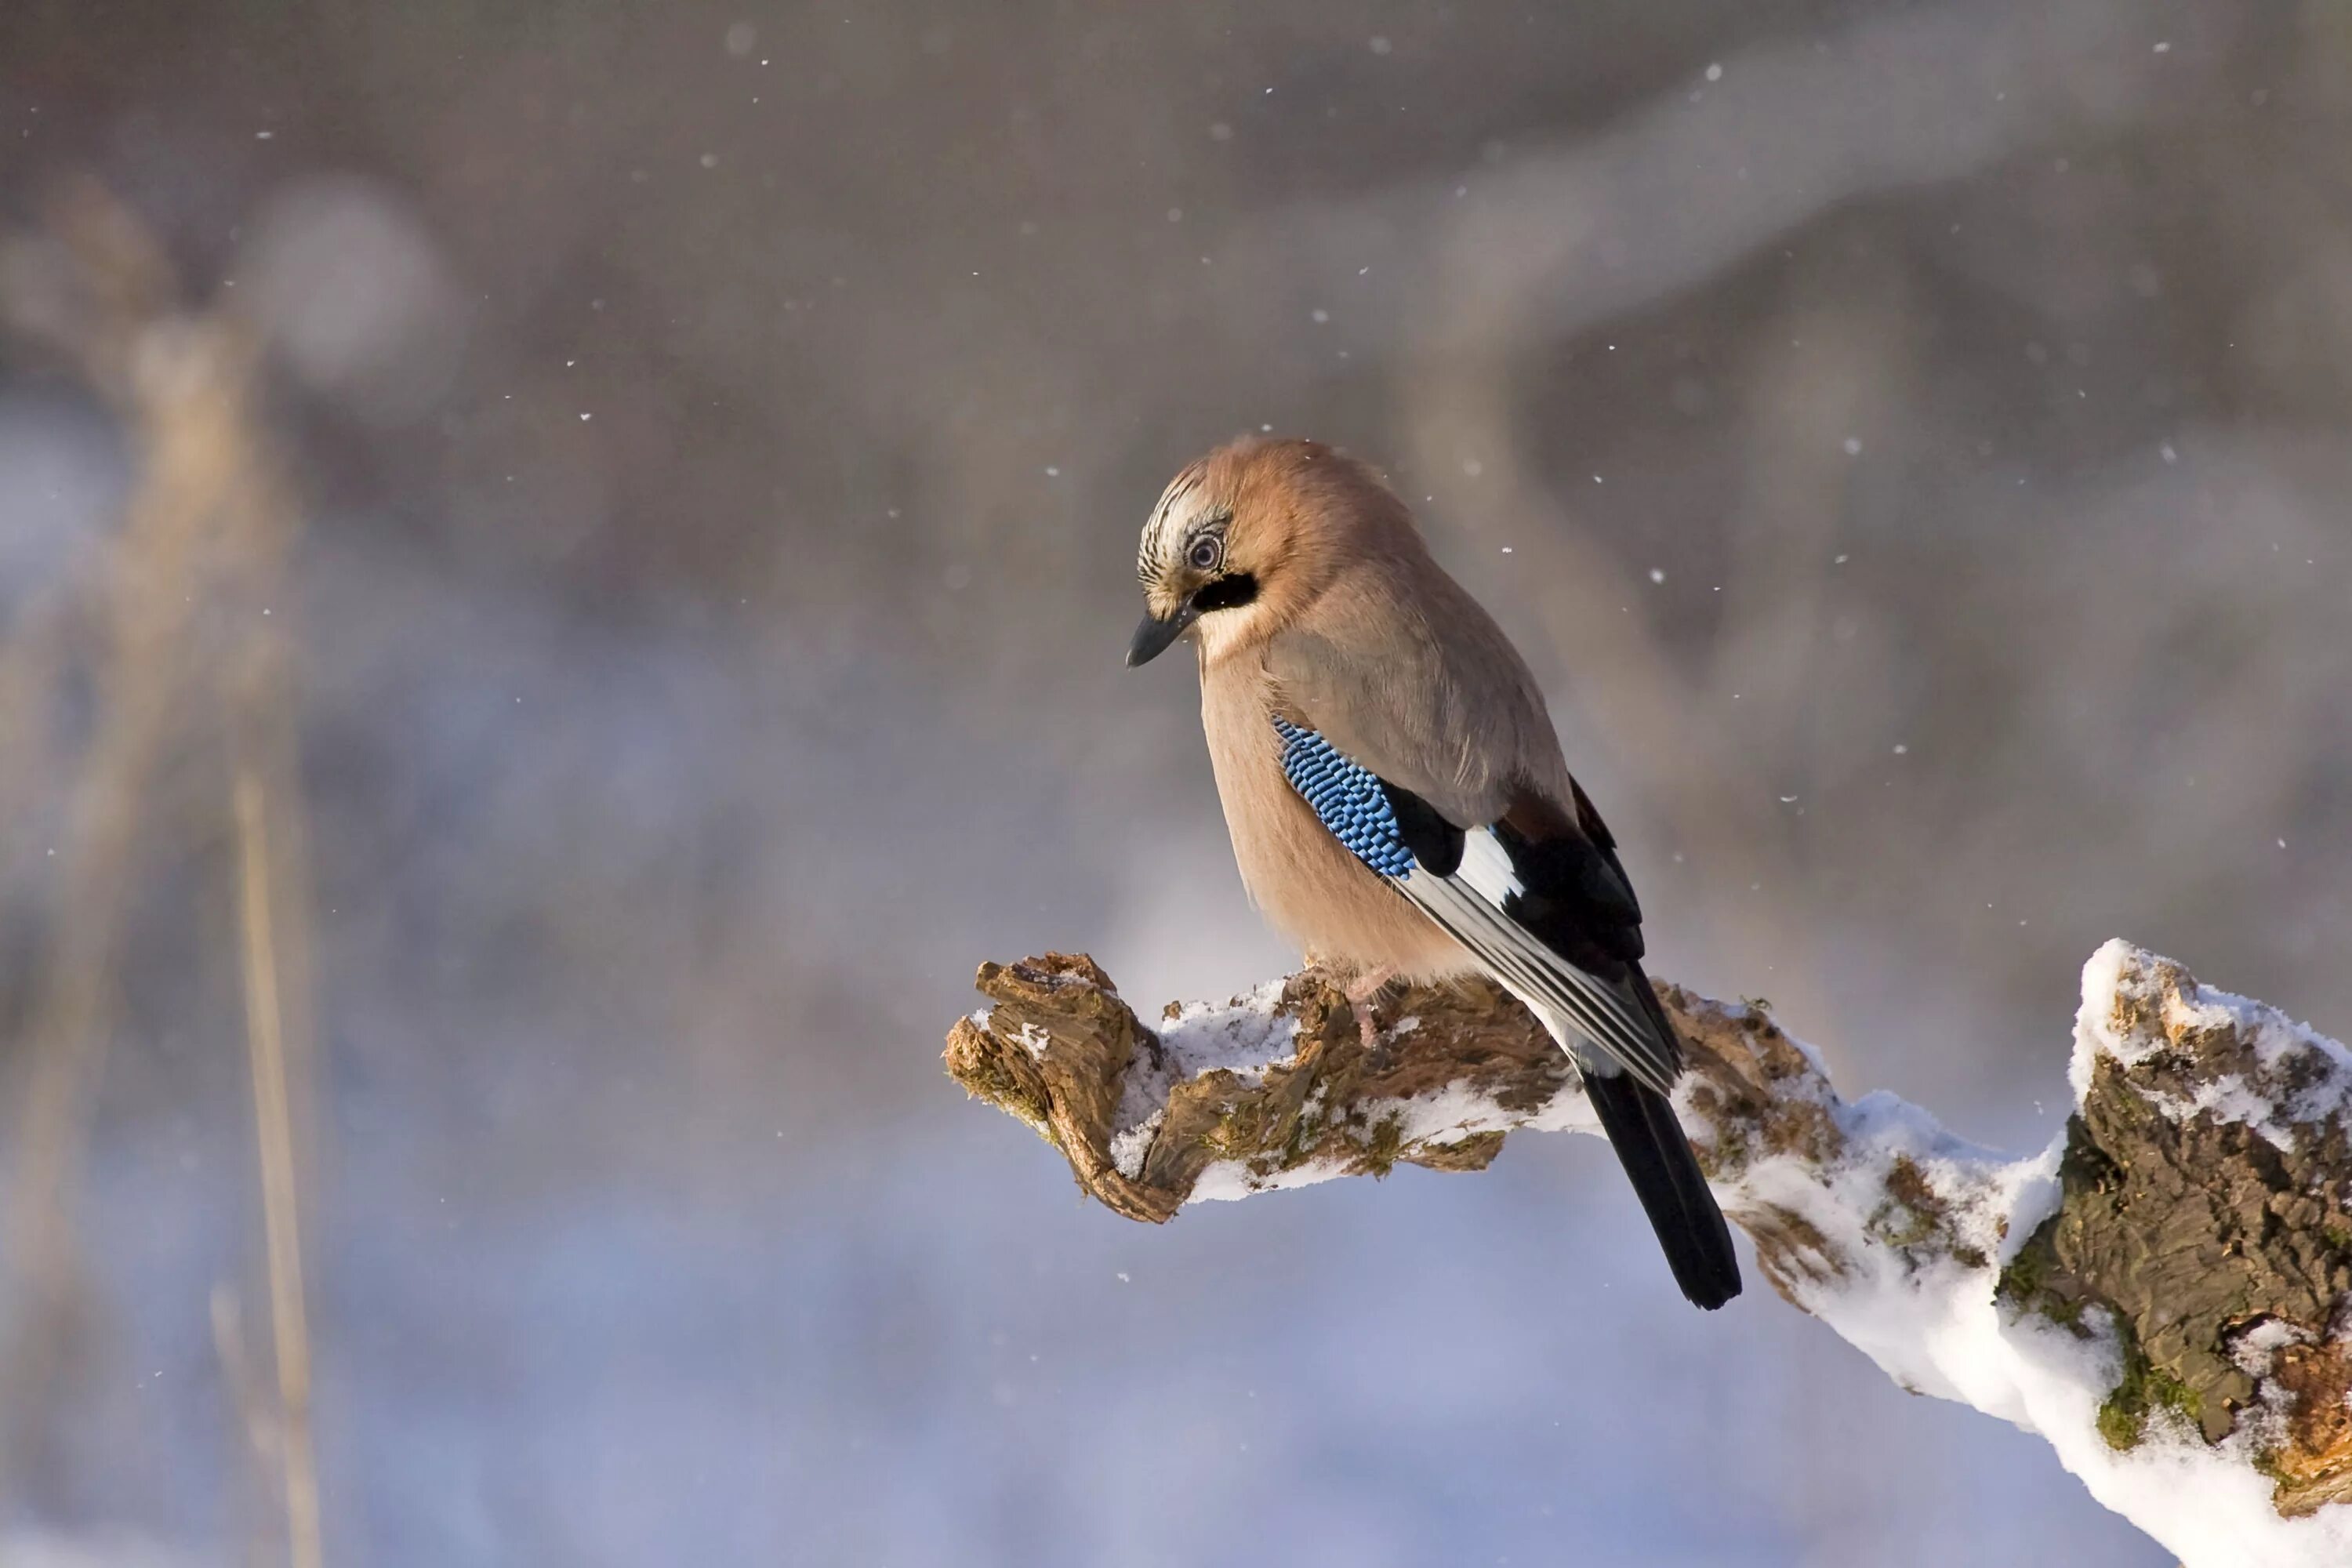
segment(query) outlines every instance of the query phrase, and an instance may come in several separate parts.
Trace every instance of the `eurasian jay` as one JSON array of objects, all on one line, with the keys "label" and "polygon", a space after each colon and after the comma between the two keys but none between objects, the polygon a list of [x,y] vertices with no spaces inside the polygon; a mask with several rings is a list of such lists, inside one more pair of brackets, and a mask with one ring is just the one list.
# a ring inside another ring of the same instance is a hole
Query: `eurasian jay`
[{"label": "eurasian jay", "polygon": [[1380,984],[1485,973],[1525,1005],[1577,1064],[1588,1096],[1651,1221],[1681,1290],[1700,1308],[1717,1309],[1741,1289],[1730,1236],[1666,1097],[1683,1065],[1679,1040],[1642,969],[1641,911],[1608,828],[1569,771],[1533,677],[1496,625],[1429,553],[1407,506],[1363,464],[1311,441],[1244,438],[1211,452],[1175,477],[1144,526],[1137,564],[1148,610],[1126,657],[1136,667],[1188,636],[1197,647],[1205,736],[1240,871],[1252,900],[1317,963],[1348,976],[1360,1018]]}]

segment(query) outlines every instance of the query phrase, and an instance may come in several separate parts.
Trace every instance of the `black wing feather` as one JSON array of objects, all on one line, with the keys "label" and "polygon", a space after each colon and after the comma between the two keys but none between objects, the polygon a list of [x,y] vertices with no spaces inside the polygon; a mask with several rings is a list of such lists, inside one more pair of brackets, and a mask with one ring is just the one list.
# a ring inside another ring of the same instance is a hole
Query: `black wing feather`
[{"label": "black wing feather", "polygon": [[1451,823],[1428,802],[1409,790],[1382,779],[1379,784],[1397,820],[1400,834],[1419,866],[1438,876],[1451,876],[1458,869],[1464,852],[1465,831]]},{"label": "black wing feather", "polygon": [[[1572,824],[1538,797],[1526,796],[1495,829],[1525,891],[1506,904],[1514,918],[1564,957],[1604,979],[1626,981],[1655,1036],[1680,1063],[1681,1042],[1641,966],[1645,952],[1639,904],[1619,858],[1615,839],[1580,787],[1571,784],[1576,819]],[[1686,1298],[1703,1309],[1715,1310],[1740,1292],[1739,1267],[1727,1226],[1666,1096],[1631,1075],[1584,1074],[1586,1091]]]}]

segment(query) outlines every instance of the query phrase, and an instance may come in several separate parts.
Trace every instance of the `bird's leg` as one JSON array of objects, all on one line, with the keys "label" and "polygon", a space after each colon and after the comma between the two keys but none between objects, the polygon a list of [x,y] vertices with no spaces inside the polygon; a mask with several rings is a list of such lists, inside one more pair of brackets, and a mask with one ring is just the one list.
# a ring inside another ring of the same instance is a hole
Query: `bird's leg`
[{"label": "bird's leg", "polygon": [[1328,959],[1311,951],[1304,955],[1307,970],[1347,998],[1358,1026],[1360,1044],[1374,1073],[1384,1071],[1388,1064],[1373,1016],[1372,1005],[1381,990],[1396,976],[1394,965],[1381,965],[1367,970]]},{"label": "bird's leg", "polygon": [[1370,1071],[1376,1074],[1385,1072],[1389,1064],[1385,1047],[1380,1040],[1374,1017],[1373,1005],[1380,993],[1394,977],[1396,971],[1393,965],[1383,965],[1360,973],[1344,990],[1359,1027],[1360,1037]]}]

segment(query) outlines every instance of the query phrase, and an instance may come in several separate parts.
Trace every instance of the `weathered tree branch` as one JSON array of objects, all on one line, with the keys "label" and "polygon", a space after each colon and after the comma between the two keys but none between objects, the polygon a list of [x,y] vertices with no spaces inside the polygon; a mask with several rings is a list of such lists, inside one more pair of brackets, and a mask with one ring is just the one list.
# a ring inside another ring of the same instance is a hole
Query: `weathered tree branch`
[{"label": "weathered tree branch", "polygon": [[[1956,1399],[2041,1434],[2095,1495],[2199,1568],[2352,1563],[2352,1054],[2259,1005],[2202,988],[2179,965],[2116,942],[2087,965],[2071,1069],[2077,1108],[2047,1151],[2013,1160],[1967,1143],[1892,1095],[1842,1100],[1814,1054],[1780,1030],[1761,1003],[1719,1004],[1667,984],[1658,989],[1692,1050],[1677,1107],[1726,1214],[1750,1236],[1760,1272],[1788,1301],[1827,1323],[1909,1389]],[[1565,1059],[1515,1002],[1484,983],[1410,990],[1376,1006],[1383,1060],[1366,1055],[1347,1000],[1310,972],[1223,1006],[1171,1004],[1157,1031],[1143,1026],[1089,958],[1053,955],[979,972],[992,1006],[955,1025],[944,1060],[967,1090],[1024,1121],[1062,1151],[1085,1190],[1127,1217],[1165,1222],[1185,1205],[1415,1164],[1453,1171],[1483,1169],[1513,1129],[1597,1131]]]}]

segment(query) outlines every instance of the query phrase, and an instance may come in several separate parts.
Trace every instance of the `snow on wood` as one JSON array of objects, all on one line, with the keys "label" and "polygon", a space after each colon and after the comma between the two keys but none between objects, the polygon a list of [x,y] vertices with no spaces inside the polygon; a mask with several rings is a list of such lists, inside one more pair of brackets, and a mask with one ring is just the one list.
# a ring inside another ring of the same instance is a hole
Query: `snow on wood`
[{"label": "snow on wood", "polygon": [[[1759,1272],[1782,1296],[1858,1347],[1906,1388],[1959,1401],[2041,1435],[2093,1493],[2196,1568],[2300,1568],[2352,1561],[2352,1052],[2258,1004],[2201,987],[2177,963],[2114,942],[2086,965],[2071,1066],[2075,1110],[2042,1152],[2017,1159],[1957,1139],[1926,1112],[1885,1093],[1843,1100],[1814,1053],[1782,1032],[1759,1003],[1719,1004],[1668,984],[1659,991],[1692,1049],[1676,1104],[1726,1214],[1750,1236]],[[1598,1130],[1565,1059],[1514,1001],[1479,983],[1410,990],[1375,1005],[1381,1047],[1368,1056],[1346,999],[1309,972],[1223,1005],[1175,1005],[1147,1028],[1088,958],[1053,955],[980,971],[992,1006],[958,1022],[947,1043],[948,1070],[971,1092],[1026,1121],[1063,1152],[1087,1192],[1128,1217],[1164,1222],[1184,1206],[1413,1164],[1459,1171],[1483,1169],[1512,1130]]]}]

